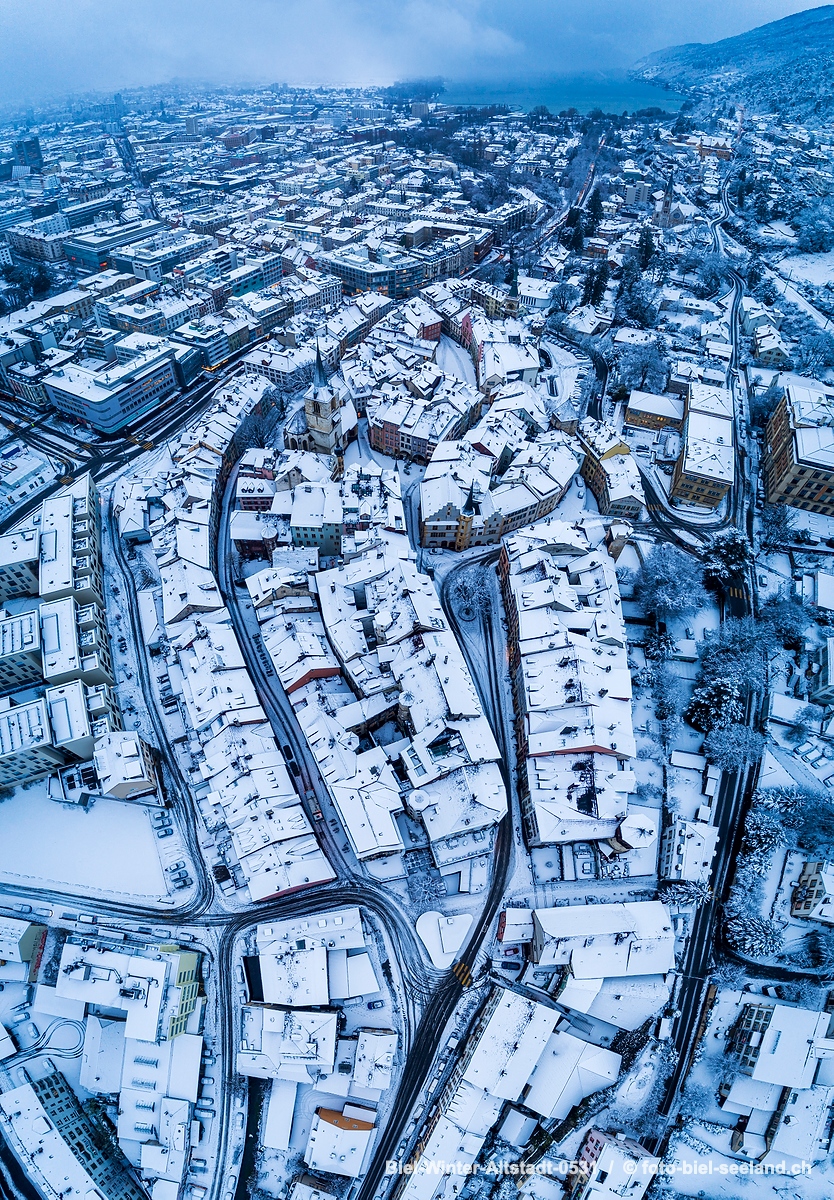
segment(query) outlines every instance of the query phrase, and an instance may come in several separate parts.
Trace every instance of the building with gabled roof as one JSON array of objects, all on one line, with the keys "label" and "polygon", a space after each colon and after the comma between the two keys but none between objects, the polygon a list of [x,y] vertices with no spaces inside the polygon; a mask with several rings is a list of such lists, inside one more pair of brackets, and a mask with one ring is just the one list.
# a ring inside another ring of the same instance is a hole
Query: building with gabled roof
[{"label": "building with gabled roof", "polygon": [[636,976],[665,974],[675,967],[675,937],[668,909],[658,900],[637,902],[583,905],[533,910],[532,960],[537,970],[569,968],[575,979]]}]

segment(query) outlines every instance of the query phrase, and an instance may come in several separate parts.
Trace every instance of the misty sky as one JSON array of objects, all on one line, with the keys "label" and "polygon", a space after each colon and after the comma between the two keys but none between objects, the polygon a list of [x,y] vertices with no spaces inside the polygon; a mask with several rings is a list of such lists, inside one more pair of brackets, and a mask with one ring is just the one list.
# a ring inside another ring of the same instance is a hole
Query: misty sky
[{"label": "misty sky", "polygon": [[71,92],[115,89],[181,78],[213,82],[390,83],[397,79],[441,75],[451,80],[512,80],[625,67],[649,51],[686,41],[713,41],[818,4],[801,0],[0,0],[0,102],[30,101]]}]

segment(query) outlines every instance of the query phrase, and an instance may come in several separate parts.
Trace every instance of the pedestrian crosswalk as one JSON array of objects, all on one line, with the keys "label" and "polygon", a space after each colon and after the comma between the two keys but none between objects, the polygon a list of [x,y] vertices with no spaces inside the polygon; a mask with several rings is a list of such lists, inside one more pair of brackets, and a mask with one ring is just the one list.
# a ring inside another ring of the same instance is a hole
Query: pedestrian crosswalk
[{"label": "pedestrian crosswalk", "polygon": [[470,987],[473,981],[471,972],[468,966],[461,960],[454,964],[452,968],[452,972],[458,980],[462,987],[466,988]]}]

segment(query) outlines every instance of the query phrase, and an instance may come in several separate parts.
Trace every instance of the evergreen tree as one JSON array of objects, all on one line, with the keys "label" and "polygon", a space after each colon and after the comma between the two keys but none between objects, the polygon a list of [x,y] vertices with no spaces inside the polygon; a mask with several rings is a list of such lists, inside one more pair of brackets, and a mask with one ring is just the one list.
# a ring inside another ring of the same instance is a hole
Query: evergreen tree
[{"label": "evergreen tree", "polygon": [[693,727],[704,733],[736,723],[743,719],[744,711],[741,688],[735,681],[719,680],[695,688],[686,713],[686,719]]},{"label": "evergreen tree", "polygon": [[779,644],[788,648],[798,648],[804,639],[805,631],[809,623],[809,617],[800,600],[790,593],[782,593],[778,596],[769,598],[762,607],[760,616],[763,622],[767,622]]},{"label": "evergreen tree", "polygon": [[588,206],[588,230],[591,234],[595,233],[603,217],[603,209],[602,200],[598,188],[595,187],[590,196]]},{"label": "evergreen tree", "polygon": [[637,255],[640,268],[643,270],[647,269],[656,249],[652,233],[648,226],[643,226],[640,232],[637,249]]},{"label": "evergreen tree", "polygon": [[607,259],[602,259],[596,271],[590,301],[594,305],[600,304],[604,299],[610,276],[610,272]]},{"label": "evergreen tree", "polygon": [[584,280],[582,296],[582,305],[586,305],[591,304],[596,280],[596,271],[592,265],[588,271]]},{"label": "evergreen tree", "polygon": [[708,761],[729,773],[739,771],[747,764],[760,758],[764,750],[764,738],[758,731],[746,725],[735,723],[724,727],[713,729],[706,737],[704,743],[704,752]]},{"label": "evergreen tree", "polygon": [[754,388],[750,401],[750,414],[752,423],[759,428],[763,428],[774,412],[784,393],[775,381],[764,390],[760,392]]},{"label": "evergreen tree", "polygon": [[674,616],[685,616],[700,609],[707,602],[702,583],[703,570],[697,560],[667,543],[662,543],[653,548],[636,574],[635,583],[635,594],[647,612],[664,619]]},{"label": "evergreen tree", "polygon": [[744,573],[752,558],[750,545],[745,535],[735,527],[713,535],[707,548],[707,561],[705,569],[705,583],[715,585],[724,585]]},{"label": "evergreen tree", "polygon": [[705,903],[711,898],[712,891],[708,883],[697,881],[686,881],[674,883],[666,883],[662,885],[661,898],[664,903],[680,905],[695,905]]},{"label": "evergreen tree", "polygon": [[584,233],[583,222],[581,218],[577,221],[572,230],[568,243],[569,248],[573,253],[580,254],[584,251]]},{"label": "evergreen tree", "polygon": [[756,957],[769,957],[779,952],[783,944],[783,937],[779,926],[769,919],[756,916],[731,917],[725,924],[725,933],[729,944],[740,953]]}]

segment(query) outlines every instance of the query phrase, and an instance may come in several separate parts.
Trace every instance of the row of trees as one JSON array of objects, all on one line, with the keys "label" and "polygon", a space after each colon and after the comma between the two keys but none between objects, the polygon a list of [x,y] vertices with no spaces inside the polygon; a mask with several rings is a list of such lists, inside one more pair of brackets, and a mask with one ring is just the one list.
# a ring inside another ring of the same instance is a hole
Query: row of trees
[{"label": "row of trees", "polygon": [[[755,795],[745,822],[741,851],[733,884],[726,904],[724,930],[729,945],[740,953],[753,957],[768,957],[779,953],[783,945],[782,930],[778,924],[762,913],[764,898],[763,881],[769,870],[773,853],[783,845],[796,845],[812,858],[826,858],[834,854],[834,806],[828,793],[822,789],[815,791],[791,786],[760,790]],[[834,933],[830,930],[818,930],[806,941],[800,965],[826,972],[834,970]]]},{"label": "row of trees", "polygon": [[705,735],[704,751],[708,759],[726,771],[734,771],[762,756],[764,741],[761,734],[746,723],[748,700],[763,687],[771,657],[780,646],[796,646],[802,638],[808,617],[801,605],[790,597],[774,598],[764,605],[759,617],[728,618],[699,645],[699,675],[687,706],[685,687],[667,663],[673,639],[660,628],[669,619],[686,617],[706,605],[706,587],[722,587],[745,572],[750,558],[750,547],[739,530],[728,530],[714,536],[702,562],[670,545],[656,545],[633,579],[635,595],[656,622],[655,632],[646,641],[645,649],[661,732],[667,746],[673,739],[682,718]]},{"label": "row of trees", "polygon": [[606,260],[602,260],[598,266],[591,266],[588,270],[585,277],[582,296],[582,304],[598,305],[603,301],[610,278],[610,271]]},{"label": "row of trees", "polygon": [[749,696],[762,689],[765,684],[770,659],[781,646],[798,644],[803,634],[807,618],[801,606],[789,599],[778,599],[764,606],[760,618],[747,617],[726,619],[717,631],[707,635],[699,647],[699,674],[686,717],[694,727],[707,734],[730,725],[739,720]]}]

